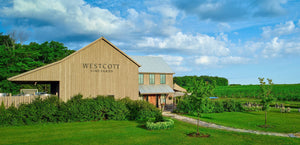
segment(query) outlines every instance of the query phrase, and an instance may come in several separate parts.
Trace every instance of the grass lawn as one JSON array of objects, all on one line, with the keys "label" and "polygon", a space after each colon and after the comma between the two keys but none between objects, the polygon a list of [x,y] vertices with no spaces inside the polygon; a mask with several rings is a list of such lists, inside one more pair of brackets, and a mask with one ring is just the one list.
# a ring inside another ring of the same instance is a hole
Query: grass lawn
[{"label": "grass lawn", "polygon": [[[221,125],[233,127],[237,128],[241,128],[255,130],[259,130],[271,132],[292,133],[300,132],[300,113],[298,112],[284,113],[280,113],[279,110],[277,111],[269,111],[267,117],[268,121],[268,125],[271,125],[271,128],[262,128],[257,126],[262,125],[264,125],[264,113],[263,111],[255,112],[235,112],[213,113],[203,113],[201,118],[200,119],[200,120],[208,122],[212,122]],[[198,117],[194,117],[192,118],[196,118]]]},{"label": "grass lawn", "polygon": [[259,144],[257,145],[266,144],[300,144],[300,138],[290,138],[270,136],[240,133],[217,130],[206,128],[200,128],[201,132],[210,134],[210,138],[195,138],[189,137],[185,134],[196,130],[196,126],[175,120],[175,128],[168,130],[149,131],[143,128],[139,123],[132,121],[110,121],[88,122],[65,123],[55,124],[45,124],[25,126],[5,127],[0,127],[0,144],[74,144],[146,144],[223,144],[235,144],[239,145],[248,144]]}]

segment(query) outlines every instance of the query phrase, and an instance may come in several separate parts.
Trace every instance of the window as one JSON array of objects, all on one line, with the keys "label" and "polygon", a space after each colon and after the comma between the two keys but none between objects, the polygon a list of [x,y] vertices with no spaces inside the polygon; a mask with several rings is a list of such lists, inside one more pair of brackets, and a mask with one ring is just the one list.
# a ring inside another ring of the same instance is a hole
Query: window
[{"label": "window", "polygon": [[149,74],[149,84],[155,84],[155,74]]},{"label": "window", "polygon": [[139,74],[139,84],[144,84],[144,74]]},{"label": "window", "polygon": [[160,74],[160,84],[166,84],[166,75],[164,74]]}]

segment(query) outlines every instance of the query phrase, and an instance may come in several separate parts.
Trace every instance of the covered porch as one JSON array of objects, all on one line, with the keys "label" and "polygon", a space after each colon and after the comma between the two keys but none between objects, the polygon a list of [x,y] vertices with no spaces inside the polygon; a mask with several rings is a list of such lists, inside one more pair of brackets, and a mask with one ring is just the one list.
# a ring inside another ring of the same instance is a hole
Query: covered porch
[{"label": "covered porch", "polygon": [[173,105],[173,100],[172,98],[174,93],[173,89],[169,86],[164,84],[161,84],[157,85],[139,85],[139,92],[142,99],[154,105],[158,108],[161,108],[163,111],[165,107],[167,105]]}]

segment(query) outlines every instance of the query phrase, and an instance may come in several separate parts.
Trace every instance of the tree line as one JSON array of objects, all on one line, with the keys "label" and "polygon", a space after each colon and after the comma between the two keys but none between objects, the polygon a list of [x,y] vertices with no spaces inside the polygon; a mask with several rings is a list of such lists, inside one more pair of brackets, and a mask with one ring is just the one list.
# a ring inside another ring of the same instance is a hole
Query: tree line
[{"label": "tree line", "polygon": [[2,33],[0,33],[0,57],[1,55],[0,62],[0,92],[8,93],[9,92],[15,94],[19,93],[19,88],[36,88],[44,91],[47,86],[39,85],[29,85],[19,84],[13,83],[7,80],[8,78],[47,64],[55,62],[75,52],[74,50],[70,50],[62,43],[54,41],[47,41],[41,44],[34,42],[27,44],[16,43],[16,40],[9,35],[5,35]]},{"label": "tree line", "polygon": [[184,76],[180,77],[174,77],[174,83],[178,84],[178,85],[183,87],[186,88],[191,88],[193,86],[193,82],[194,80],[198,81],[202,81],[207,82],[211,84],[215,82],[216,84],[214,85],[219,86],[228,86],[228,79],[221,77],[214,76],[216,77],[210,76]]}]

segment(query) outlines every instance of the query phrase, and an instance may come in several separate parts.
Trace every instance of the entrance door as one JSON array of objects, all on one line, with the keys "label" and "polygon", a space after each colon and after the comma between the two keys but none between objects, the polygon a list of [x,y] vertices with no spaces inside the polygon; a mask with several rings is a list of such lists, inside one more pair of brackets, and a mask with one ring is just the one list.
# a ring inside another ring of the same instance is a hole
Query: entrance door
[{"label": "entrance door", "polygon": [[159,107],[159,103],[160,95],[148,95],[148,102],[156,106],[157,107]]},{"label": "entrance door", "polygon": [[156,105],[156,95],[148,95],[148,102],[154,105]]}]

